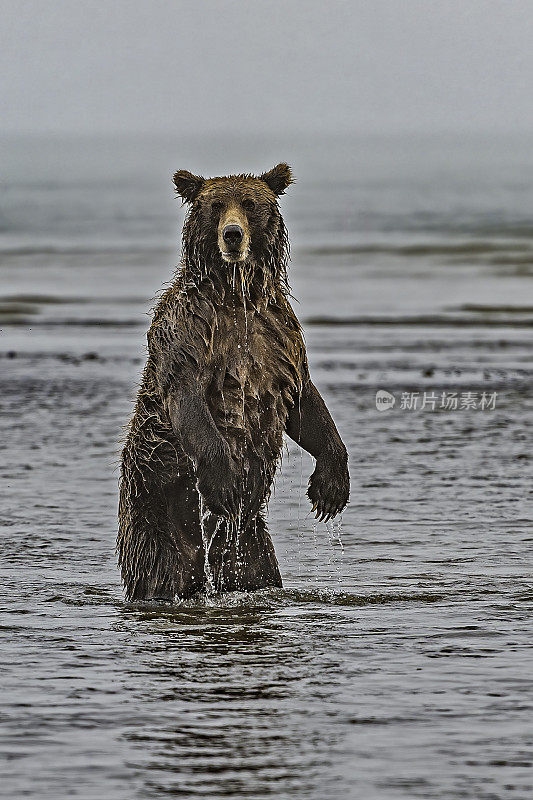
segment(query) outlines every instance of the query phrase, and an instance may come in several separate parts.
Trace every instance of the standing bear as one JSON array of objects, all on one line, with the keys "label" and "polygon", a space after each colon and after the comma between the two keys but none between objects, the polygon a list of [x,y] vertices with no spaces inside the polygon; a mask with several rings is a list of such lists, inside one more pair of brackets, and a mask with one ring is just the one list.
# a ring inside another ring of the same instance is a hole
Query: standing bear
[{"label": "standing bear", "polygon": [[341,512],[350,497],[346,449],[319,392],[311,381],[301,328],[289,301],[287,274],[289,243],[277,199],[292,182],[291,170],[284,162],[258,177],[245,174],[206,179],[181,170],[174,175],[175,190],[190,207],[184,226],[181,265],[170,288],[160,297],[148,335],[148,357],[122,454],[119,509],[118,558],[128,599],[182,599],[203,591],[253,590],[282,585],[279,568],[264,516],[274,476],[281,455],[284,432],[317,460],[307,494],[319,518],[326,520]]}]

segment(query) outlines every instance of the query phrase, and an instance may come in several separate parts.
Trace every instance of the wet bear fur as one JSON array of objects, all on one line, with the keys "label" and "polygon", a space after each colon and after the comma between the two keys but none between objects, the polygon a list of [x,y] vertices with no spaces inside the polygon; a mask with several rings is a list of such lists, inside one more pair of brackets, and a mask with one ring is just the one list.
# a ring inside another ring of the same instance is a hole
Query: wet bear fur
[{"label": "wet bear fur", "polygon": [[117,550],[126,596],[130,600],[187,598],[199,592],[245,590],[282,586],[280,571],[265,520],[266,506],[282,450],[284,432],[315,457],[316,465],[307,490],[317,516],[325,520],[339,513],[347,503],[349,490],[346,450],[324,403],[310,378],[302,332],[290,303],[287,279],[288,238],[277,200],[293,180],[288,165],[281,164],[259,177],[242,175],[205,179],[182,170],[173,176],[177,192],[190,207],[184,224],[181,265],[171,286],[160,297],[148,335],[148,357],[122,454]]}]

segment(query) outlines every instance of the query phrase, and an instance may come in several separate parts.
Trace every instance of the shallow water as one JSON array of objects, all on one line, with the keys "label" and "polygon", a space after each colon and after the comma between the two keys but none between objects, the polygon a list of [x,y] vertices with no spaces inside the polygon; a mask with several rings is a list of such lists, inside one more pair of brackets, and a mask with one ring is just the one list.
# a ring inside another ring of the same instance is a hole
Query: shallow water
[{"label": "shallow water", "polygon": [[[83,798],[237,797],[320,800],[324,798],[522,800],[533,792],[533,723],[531,464],[533,191],[523,178],[531,167],[531,143],[395,142],[329,144],[326,164],[324,144],[291,145],[265,162],[250,145],[227,146],[221,171],[233,168],[242,153],[242,169],[263,169],[283,157],[299,160],[301,178],[283,201],[293,240],[292,284],[305,330],[312,371],[351,453],[352,499],[340,526],[314,525],[304,493],[312,459],[289,443],[268,516],[286,587],[280,590],[222,596],[173,606],[124,604],[114,558],[117,468],[122,427],[128,419],[144,356],[144,335],[154,294],[171,275],[182,211],[169,199],[168,174],[178,167],[209,168],[216,159],[211,143],[196,144],[148,143],[5,143],[9,169],[0,212],[1,517],[3,550],[2,637],[2,797]],[[497,394],[495,409],[438,409],[442,392]],[[402,410],[401,394],[425,391],[437,395],[437,409]],[[392,411],[376,411],[376,390],[392,391],[397,401]]]}]

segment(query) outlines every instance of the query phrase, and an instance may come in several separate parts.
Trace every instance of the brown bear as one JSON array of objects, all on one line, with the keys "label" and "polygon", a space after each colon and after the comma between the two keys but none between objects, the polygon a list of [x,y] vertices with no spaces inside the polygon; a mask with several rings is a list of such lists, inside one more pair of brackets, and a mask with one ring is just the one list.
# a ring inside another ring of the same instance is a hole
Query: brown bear
[{"label": "brown bear", "polygon": [[264,514],[286,433],[317,460],[309,481],[308,495],[319,518],[326,520],[341,512],[350,497],[346,449],[320,394],[311,381],[301,328],[289,301],[287,274],[289,242],[277,199],[292,182],[291,170],[284,162],[258,177],[243,174],[206,179],[181,170],[174,175],[175,190],[190,207],[184,226],[181,265],[170,288],[160,297],[148,335],[148,357],[122,455],[117,550],[127,599],[182,599],[203,591],[253,590],[283,585]]}]

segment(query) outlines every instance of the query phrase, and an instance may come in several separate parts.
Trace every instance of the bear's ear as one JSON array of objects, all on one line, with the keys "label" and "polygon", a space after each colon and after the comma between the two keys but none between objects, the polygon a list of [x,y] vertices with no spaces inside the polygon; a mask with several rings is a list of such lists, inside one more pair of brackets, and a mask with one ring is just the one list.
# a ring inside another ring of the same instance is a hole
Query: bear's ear
[{"label": "bear's ear", "polygon": [[285,163],[280,163],[269,171],[261,175],[260,179],[264,181],[274,193],[277,196],[283,194],[288,186],[294,181],[290,167]]},{"label": "bear's ear", "polygon": [[195,200],[204,185],[205,181],[203,177],[194,175],[186,170],[180,170],[173,175],[173,182],[176,188],[177,192],[186,202],[191,203]]}]

